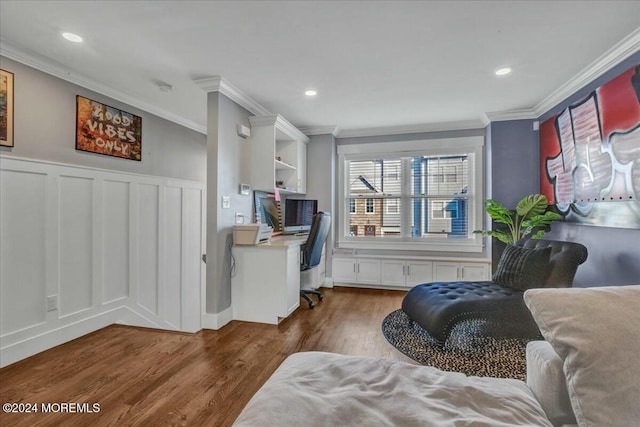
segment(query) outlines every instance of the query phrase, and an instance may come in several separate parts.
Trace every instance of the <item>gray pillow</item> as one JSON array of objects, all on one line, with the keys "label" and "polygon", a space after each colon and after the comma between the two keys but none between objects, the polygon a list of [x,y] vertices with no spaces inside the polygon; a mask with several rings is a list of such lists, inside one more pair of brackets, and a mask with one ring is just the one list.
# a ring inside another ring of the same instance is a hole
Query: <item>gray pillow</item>
[{"label": "gray pillow", "polygon": [[552,248],[551,247],[541,248],[525,248],[512,245],[508,245],[504,250],[492,279],[496,283],[502,286],[525,291],[526,289],[544,287],[549,274],[549,260]]},{"label": "gray pillow", "polygon": [[563,361],[563,370],[565,374],[572,407],[579,427],[625,427],[638,425],[640,418],[640,310],[640,285],[557,289],[532,289],[524,292],[524,301],[531,312],[543,335]]}]

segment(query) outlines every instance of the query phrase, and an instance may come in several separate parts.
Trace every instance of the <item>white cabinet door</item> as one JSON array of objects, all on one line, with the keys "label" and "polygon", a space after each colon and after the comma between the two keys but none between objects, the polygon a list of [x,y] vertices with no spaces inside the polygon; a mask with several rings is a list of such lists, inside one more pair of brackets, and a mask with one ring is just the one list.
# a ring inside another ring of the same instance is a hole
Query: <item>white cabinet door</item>
[{"label": "white cabinet door", "polygon": [[390,261],[384,260],[381,264],[381,284],[389,286],[405,286],[406,282],[405,280],[406,266],[404,261]]},{"label": "white cabinet door", "polygon": [[484,264],[461,264],[461,276],[460,280],[467,281],[482,281],[489,280],[489,272],[488,265]]},{"label": "white cabinet door", "polygon": [[341,283],[356,283],[356,260],[352,258],[338,258],[334,257],[332,265],[332,275],[334,282]]},{"label": "white cabinet door", "polygon": [[406,267],[407,270],[406,275],[406,286],[410,286],[412,287],[418,284],[429,283],[433,281],[433,262],[408,261]]},{"label": "white cabinet door", "polygon": [[438,262],[434,264],[434,276],[433,281],[440,281],[444,282],[451,281],[482,281],[489,280],[489,264],[473,263],[445,262]]},{"label": "white cabinet door", "polygon": [[358,259],[356,267],[356,279],[357,283],[368,284],[380,284],[380,259]]},{"label": "white cabinet door", "polygon": [[458,278],[459,263],[447,262],[433,262],[433,282],[448,282],[460,280]]}]

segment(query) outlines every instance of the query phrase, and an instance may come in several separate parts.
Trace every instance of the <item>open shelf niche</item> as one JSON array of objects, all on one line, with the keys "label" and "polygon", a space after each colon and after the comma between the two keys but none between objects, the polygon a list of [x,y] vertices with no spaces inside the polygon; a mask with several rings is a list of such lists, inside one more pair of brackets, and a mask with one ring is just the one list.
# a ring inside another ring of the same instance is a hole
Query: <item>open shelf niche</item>
[{"label": "open shelf niche", "polygon": [[275,115],[254,116],[249,118],[251,126],[251,185],[254,190],[273,192],[276,187],[283,193],[289,193],[302,194],[306,193],[307,149],[309,138],[280,115]]}]

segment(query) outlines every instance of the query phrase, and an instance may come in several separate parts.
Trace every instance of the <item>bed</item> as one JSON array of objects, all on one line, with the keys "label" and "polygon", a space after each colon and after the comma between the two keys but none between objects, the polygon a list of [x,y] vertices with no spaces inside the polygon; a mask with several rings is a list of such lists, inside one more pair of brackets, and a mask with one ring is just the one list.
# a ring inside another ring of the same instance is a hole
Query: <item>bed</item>
[{"label": "bed", "polygon": [[432,367],[414,365],[397,361],[319,352],[303,352],[289,356],[248,404],[233,426],[240,427],[277,426],[281,427],[306,425],[313,426],[395,426],[466,425],[499,427],[516,425],[541,427],[552,426],[539,403],[523,381],[483,377],[468,377],[461,373],[445,372]]},{"label": "bed", "polygon": [[525,292],[524,300],[546,340],[530,342],[527,346],[527,381],[486,377],[469,377],[461,373],[447,372],[431,367],[384,359],[316,352],[295,353],[287,358],[248,403],[234,423],[234,427],[341,426],[513,426],[558,427],[567,425],[621,427],[637,425],[640,418],[640,364],[637,356],[640,352],[640,285],[570,289],[533,289]]}]

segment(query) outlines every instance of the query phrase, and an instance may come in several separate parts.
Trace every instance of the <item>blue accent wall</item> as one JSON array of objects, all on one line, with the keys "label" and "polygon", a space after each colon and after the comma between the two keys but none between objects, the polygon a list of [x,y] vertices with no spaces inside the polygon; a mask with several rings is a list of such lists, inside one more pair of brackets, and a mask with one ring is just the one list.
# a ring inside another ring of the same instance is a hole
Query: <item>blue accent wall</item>
[{"label": "blue accent wall", "polygon": [[491,148],[492,167],[490,171],[492,186],[492,198],[502,203],[509,208],[514,208],[519,200],[526,195],[539,192],[539,151],[538,132],[533,130],[533,120],[519,120],[515,121],[491,122]]}]

